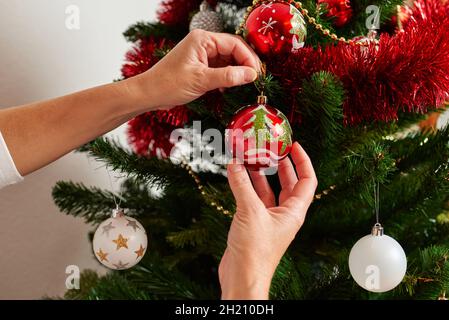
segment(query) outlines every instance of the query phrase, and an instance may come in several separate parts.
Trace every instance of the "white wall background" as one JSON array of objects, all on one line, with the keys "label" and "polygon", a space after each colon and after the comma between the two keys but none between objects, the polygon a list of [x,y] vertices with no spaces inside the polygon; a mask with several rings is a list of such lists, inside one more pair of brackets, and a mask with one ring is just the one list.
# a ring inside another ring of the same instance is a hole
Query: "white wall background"
[{"label": "white wall background", "polygon": [[[62,95],[75,91],[110,82],[119,76],[124,54],[129,47],[121,34],[131,24],[137,21],[154,19],[158,0],[0,0],[0,107],[12,106]],[[44,169],[27,177],[25,182],[0,191],[0,299],[37,299],[45,295],[53,296],[63,294],[65,290],[65,269],[67,265],[78,265],[81,269],[92,268],[102,271],[92,254],[86,233],[93,228],[84,224],[82,220],[61,214],[52,202],[51,189],[58,180],[73,180],[110,189],[107,173],[99,168],[100,165],[80,154],[70,154]],[[66,7],[73,4],[79,6],[81,15],[81,29],[71,31],[65,28]],[[123,130],[117,130],[114,134],[123,135]]]}]

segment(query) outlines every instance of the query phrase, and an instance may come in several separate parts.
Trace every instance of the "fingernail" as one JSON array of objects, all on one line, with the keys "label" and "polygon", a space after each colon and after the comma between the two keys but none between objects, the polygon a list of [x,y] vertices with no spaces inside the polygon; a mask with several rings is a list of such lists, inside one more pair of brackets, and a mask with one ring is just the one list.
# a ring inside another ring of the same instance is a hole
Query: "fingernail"
[{"label": "fingernail", "polygon": [[233,173],[241,172],[243,169],[243,165],[239,164],[235,164],[235,163],[233,164],[229,164],[229,170]]},{"label": "fingernail", "polygon": [[245,69],[245,71],[244,78],[246,82],[252,82],[256,80],[257,76],[257,72],[253,69]]}]

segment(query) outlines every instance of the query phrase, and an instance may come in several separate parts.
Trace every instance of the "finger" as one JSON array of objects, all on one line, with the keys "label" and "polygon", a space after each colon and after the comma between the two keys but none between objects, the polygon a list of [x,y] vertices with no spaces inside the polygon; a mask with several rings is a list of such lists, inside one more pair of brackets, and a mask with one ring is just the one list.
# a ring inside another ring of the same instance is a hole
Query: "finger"
[{"label": "finger", "polygon": [[298,181],[298,179],[294,168],[290,159],[288,157],[280,161],[278,168],[278,173],[281,186],[283,191],[286,191],[289,195]]},{"label": "finger", "polygon": [[229,184],[236,201],[237,206],[245,208],[249,206],[253,206],[258,204],[263,205],[260,201],[255,190],[254,189],[249,176],[244,166],[240,164],[230,163],[228,166],[227,171]]},{"label": "finger", "polygon": [[228,56],[232,56],[236,63],[241,66],[246,66],[258,70],[259,67],[260,69],[259,60],[253,50],[239,37],[234,36],[229,34],[221,33],[209,33],[211,38],[214,42],[214,46],[207,48],[209,58],[213,58],[217,55]]},{"label": "finger", "polygon": [[255,60],[256,60],[257,66],[256,71],[259,72],[261,71],[262,63],[260,59],[253,49],[244,39],[237,35],[231,35],[241,41],[248,49],[252,54]]},{"label": "finger", "polygon": [[310,205],[313,199],[317,184],[317,180],[313,166],[310,159],[302,147],[296,142],[295,142],[292,149],[291,155],[296,167],[296,170],[298,174],[299,180],[295,185],[293,189],[290,198],[283,204],[286,206],[301,214],[305,214],[306,210]]},{"label": "finger", "polygon": [[227,88],[247,84],[253,82],[257,78],[257,74],[254,68],[243,66],[230,66],[223,68],[206,68],[204,72],[205,78],[204,77],[205,85],[207,90],[213,90],[219,88]]},{"label": "finger", "polygon": [[254,188],[257,194],[266,207],[269,208],[273,207],[276,205],[275,198],[274,194],[270,186],[266,177],[263,173],[262,171],[251,171],[250,174],[251,179],[253,183]]}]

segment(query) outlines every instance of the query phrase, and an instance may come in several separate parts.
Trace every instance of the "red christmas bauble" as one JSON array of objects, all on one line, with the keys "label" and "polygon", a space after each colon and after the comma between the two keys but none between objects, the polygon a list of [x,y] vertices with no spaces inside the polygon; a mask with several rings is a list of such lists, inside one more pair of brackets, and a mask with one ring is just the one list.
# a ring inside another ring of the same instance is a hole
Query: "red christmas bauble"
[{"label": "red christmas bauble", "polygon": [[297,8],[290,4],[283,2],[275,2],[263,3],[253,9],[246,20],[244,34],[247,40],[254,49],[261,55],[273,55],[295,51],[303,47],[306,37],[307,31],[306,24],[302,15]]},{"label": "red christmas bauble", "polygon": [[332,18],[333,18],[333,22],[334,26],[339,27],[343,26],[351,19],[352,15],[352,9],[350,4],[350,0],[318,0],[317,4],[323,4],[327,12],[326,16]]},{"label": "red christmas bauble", "polygon": [[288,120],[282,112],[266,104],[266,97],[259,97],[259,103],[241,108],[236,113],[228,126],[226,133],[226,139],[227,147],[233,158],[238,160],[250,170],[258,170],[277,166],[279,161],[283,159],[290,153],[292,145],[292,130]]}]

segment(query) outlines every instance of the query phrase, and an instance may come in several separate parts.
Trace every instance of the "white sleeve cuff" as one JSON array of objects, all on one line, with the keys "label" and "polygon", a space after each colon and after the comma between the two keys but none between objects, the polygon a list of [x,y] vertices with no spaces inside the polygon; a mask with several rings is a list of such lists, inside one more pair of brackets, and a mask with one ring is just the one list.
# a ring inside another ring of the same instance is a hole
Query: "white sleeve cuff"
[{"label": "white sleeve cuff", "polygon": [[0,189],[6,186],[20,182],[24,179],[23,178],[18,171],[15,165],[10,153],[1,133],[0,131]]}]

